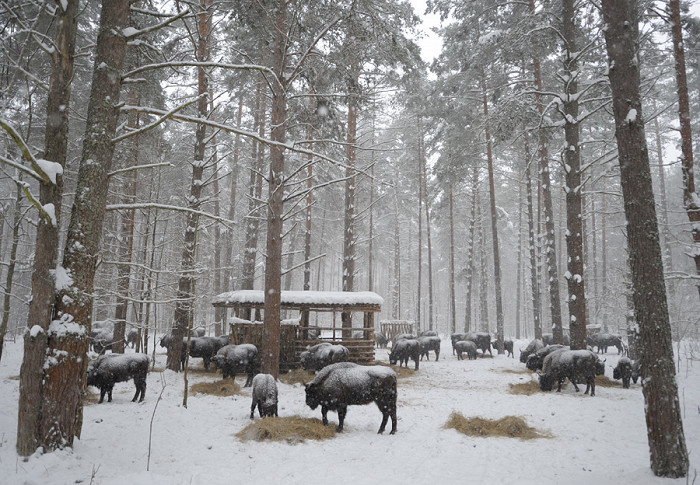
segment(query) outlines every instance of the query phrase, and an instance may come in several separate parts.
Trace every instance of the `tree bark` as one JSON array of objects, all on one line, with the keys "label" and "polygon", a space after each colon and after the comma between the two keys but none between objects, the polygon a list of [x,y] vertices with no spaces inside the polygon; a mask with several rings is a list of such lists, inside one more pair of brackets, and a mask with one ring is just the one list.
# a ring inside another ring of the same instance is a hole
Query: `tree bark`
[{"label": "tree bark", "polygon": [[424,143],[424,137],[422,131],[422,123],[421,128],[420,142],[422,147],[421,152],[421,166],[422,176],[420,179],[423,185],[422,193],[424,197],[425,218],[426,226],[427,257],[428,261],[428,329],[433,331],[434,319],[434,302],[433,279],[432,256],[431,231],[430,214],[430,201],[428,191],[427,176],[426,161]]},{"label": "tree bark", "polygon": [[531,297],[532,301],[533,314],[534,334],[536,339],[542,339],[541,308],[541,302],[538,269],[538,261],[536,247],[536,242],[532,180],[530,167],[532,162],[530,154],[529,143],[529,138],[526,134],[525,139],[525,146],[526,164],[524,178],[525,176],[528,225],[528,244],[530,260]]},{"label": "tree bark", "polygon": [[485,123],[485,132],[487,156],[487,163],[489,183],[489,195],[491,218],[492,242],[494,270],[494,286],[496,305],[497,326],[496,328],[498,354],[504,354],[504,317],[502,301],[500,256],[498,230],[498,215],[496,207],[495,189],[493,161],[489,123],[488,102],[485,72],[483,68],[481,70],[481,84],[483,103],[483,111]]},{"label": "tree bark", "polygon": [[635,316],[640,330],[642,381],[652,470],[658,477],[686,477],[689,464],[682,423],[675,373],[671,335],[656,214],[647,147],[645,139],[640,92],[640,75],[636,55],[638,32],[638,21],[635,0],[602,0],[602,12],[606,26],[605,37],[610,66],[609,75],[612,94],[625,214],[627,219],[629,258],[631,268]]},{"label": "tree bark", "polygon": [[[546,262],[549,285],[550,311],[554,343],[563,343],[563,334],[561,316],[561,309],[557,263],[555,236],[554,216],[552,202],[550,172],[547,154],[547,148],[544,130],[540,129],[538,135],[538,154],[542,199],[545,220],[544,255]],[[536,92],[535,96],[538,111],[540,116],[544,116],[544,106],[542,100],[542,84],[540,64],[539,58],[535,57],[533,61],[533,70]],[[534,0],[529,0],[530,12],[535,13]]]},{"label": "tree bark", "polygon": [[[565,45],[564,73],[565,85],[564,115],[566,147],[564,156],[566,180],[565,185],[567,220],[566,240],[567,244],[567,271],[565,275],[569,292],[568,303],[570,318],[569,324],[572,349],[586,349],[586,312],[583,247],[582,196],[581,162],[579,140],[580,136],[577,75],[579,68],[577,58],[575,23],[576,8],[574,0],[562,0],[562,32]],[[564,341],[555,339],[559,344]]]},{"label": "tree bark", "polygon": [[272,375],[277,378],[279,371],[280,335],[281,270],[284,197],[284,171],[285,155],[281,145],[285,143],[286,133],[286,85],[284,81],[286,34],[287,0],[279,0],[275,13],[274,22],[273,71],[277,78],[272,84],[272,92],[271,137],[273,141],[279,143],[270,147],[270,166],[268,180],[269,193],[267,227],[267,256],[265,268],[265,294],[262,347],[261,351],[262,359],[261,371]]},{"label": "tree bark", "polygon": [[[681,166],[683,177],[683,203],[691,225],[691,232],[693,240],[693,248],[689,253],[694,260],[696,268],[696,274],[700,279],[700,205],[698,201],[698,196],[695,191],[691,122],[687,84],[684,45],[682,34],[682,24],[680,14],[680,0],[669,0],[668,7],[670,12],[671,34],[674,48],[675,72],[678,95],[679,117],[681,140]],[[700,283],[696,283],[697,289],[700,297]]]},{"label": "tree bark", "polygon": [[[342,291],[354,292],[354,286],[356,255],[356,194],[355,196],[357,178],[355,172],[357,133],[357,115],[359,88],[359,69],[354,64],[350,68],[351,74],[348,83],[348,107],[347,124],[345,186],[343,255],[342,276]],[[352,328],[351,314],[344,311],[341,315],[343,333],[343,338],[350,338],[352,332],[348,329]]]},{"label": "tree bark", "polygon": [[58,288],[56,299],[56,317],[49,329],[48,355],[56,356],[45,371],[45,382],[41,418],[41,438],[44,449],[54,449],[72,445],[74,437],[80,435],[82,423],[82,394],[87,363],[86,355],[91,324],[94,281],[109,185],[109,179],[114,151],[114,139],[118,121],[121,84],[121,74],[127,43],[122,33],[130,21],[129,0],[103,2],[96,48],[92,84],[75,200],[72,209],[63,261],[63,267],[72,280]]},{"label": "tree bark", "polygon": [[[38,219],[32,279],[32,299],[29,305],[27,320],[27,332],[24,339],[24,354],[20,374],[18,421],[16,449],[19,456],[30,456],[42,443],[40,428],[44,387],[44,376],[43,369],[46,357],[48,327],[54,316],[55,274],[57,264],[61,207],[63,188],[62,177],[57,177],[56,184],[42,183],[40,189],[40,203],[45,206],[52,203],[56,221],[49,221],[42,217]],[[69,115],[71,87],[77,26],[78,0],[69,0],[56,8],[57,31],[55,43],[57,47],[51,59],[51,76],[47,101],[47,120],[56,120],[46,124],[44,158],[65,167],[68,142]]]},{"label": "tree bark", "polygon": [[[117,294],[115,312],[115,322],[113,332],[113,338],[112,353],[124,353],[125,343],[126,318],[128,309],[131,274],[131,264],[133,252],[134,226],[136,212],[135,209],[128,209],[122,215],[120,229],[120,235],[118,253],[120,263],[117,267]],[[123,204],[132,204],[136,202],[137,181],[137,170],[132,170],[125,174],[126,181],[123,185],[125,192],[122,199]],[[132,147],[127,152],[126,163],[129,168],[138,165],[139,148],[138,143],[139,138],[137,134],[130,142]],[[132,112],[128,114],[127,124],[132,131],[139,128],[139,113]],[[138,103],[134,86],[129,89],[129,104],[134,106]]]},{"label": "tree bark", "polygon": [[455,251],[454,236],[454,221],[453,198],[453,186],[451,182],[449,185],[449,220],[450,240],[449,269],[450,301],[450,329],[451,333],[456,333],[456,306],[455,283],[455,260],[454,255]]},{"label": "tree bark", "polygon": [[466,258],[466,280],[465,303],[465,315],[464,332],[470,332],[472,325],[472,309],[474,278],[475,239],[477,219],[478,189],[478,164],[475,159],[472,167],[471,188],[472,193],[470,214],[469,233],[467,241]]},{"label": "tree bark", "polygon": [[[206,135],[206,126],[198,123],[195,130],[195,139],[192,169],[192,177],[186,206],[193,211],[186,213],[186,220],[183,247],[181,255],[181,271],[178,282],[177,298],[174,311],[172,337],[169,345],[166,365],[168,369],[179,371],[181,367],[182,349],[182,339],[189,335],[188,330],[193,321],[194,289],[195,282],[194,273],[196,261],[196,243],[199,218],[198,212],[201,205],[201,198],[203,187],[203,176],[206,165],[205,154],[207,140]],[[206,62],[209,56],[210,13],[207,8],[211,0],[200,0],[199,10],[197,14],[198,37],[197,42],[197,61]],[[197,67],[199,101],[197,103],[198,116],[204,120],[208,115],[208,101],[206,95],[209,91],[207,73],[203,67]]]},{"label": "tree bark", "polygon": [[15,201],[15,205],[13,213],[12,230],[12,244],[11,244],[9,261],[4,288],[3,306],[2,319],[0,323],[0,360],[1,362],[5,337],[9,320],[11,303],[11,296],[16,265],[17,253],[20,237],[20,229],[22,220],[24,216],[21,202],[22,200],[22,188],[18,183]]}]

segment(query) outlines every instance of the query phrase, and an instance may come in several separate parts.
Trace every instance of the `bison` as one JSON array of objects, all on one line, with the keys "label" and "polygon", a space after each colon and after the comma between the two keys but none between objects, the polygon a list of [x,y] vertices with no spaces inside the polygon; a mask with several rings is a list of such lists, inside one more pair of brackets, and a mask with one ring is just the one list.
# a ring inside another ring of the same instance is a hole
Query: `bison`
[{"label": "bison", "polygon": [[429,351],[435,351],[435,361],[439,360],[440,349],[441,343],[441,339],[437,336],[422,336],[417,339],[420,345],[420,359],[422,359],[424,355],[429,361]]},{"label": "bison", "polygon": [[[513,340],[509,339],[504,339],[503,343],[503,347],[509,357],[514,357],[513,350],[514,347]],[[494,350],[498,348],[498,340],[493,340],[491,344]]]},{"label": "bison", "polygon": [[477,359],[477,348],[475,343],[471,341],[466,341],[462,340],[455,343],[454,347],[457,353],[458,360],[462,360],[462,354],[466,353],[469,360]]},{"label": "bison", "polygon": [[557,391],[559,393],[564,379],[568,378],[574,386],[576,392],[580,392],[576,381],[581,382],[585,381],[587,385],[585,394],[595,395],[595,376],[600,375],[604,373],[604,364],[600,361],[594,352],[587,350],[563,350],[553,352],[545,358],[542,371],[540,375],[540,388],[544,391],[551,391],[555,382],[559,383]]},{"label": "bison", "polygon": [[254,373],[259,369],[258,351],[254,344],[243,344],[237,345],[229,344],[221,348],[211,360],[217,369],[222,369],[222,374],[224,379],[230,376],[235,382],[236,373],[244,371],[247,375],[247,379],[244,387],[251,387]]},{"label": "bison", "polygon": [[621,336],[605,333],[594,334],[587,337],[587,345],[593,346],[597,348],[597,353],[607,353],[608,347],[616,347],[618,350],[618,355],[622,353],[624,348],[622,342]]},{"label": "bison", "polygon": [[390,364],[395,365],[398,361],[400,368],[403,363],[407,368],[409,358],[415,362],[415,370],[419,370],[419,361],[421,353],[421,346],[417,339],[402,339],[392,346],[389,356]]},{"label": "bison", "polygon": [[397,380],[396,373],[391,369],[384,366],[362,366],[348,362],[342,362],[327,366],[319,372],[313,380],[305,386],[306,398],[306,404],[313,410],[321,405],[322,420],[324,425],[328,424],[327,414],[328,410],[337,411],[338,417],[337,431],[342,432],[348,405],[362,405],[375,402],[382,414],[382,420],[378,433],[383,433],[389,417],[391,417],[392,427],[390,434],[395,434],[397,429]]},{"label": "bison", "polygon": [[466,334],[462,333],[454,333],[450,335],[452,346],[453,351],[453,355],[455,355],[456,349],[455,344],[460,341],[464,341],[465,339],[464,338]]},{"label": "bison", "polygon": [[629,358],[625,357],[621,357],[618,362],[616,366],[613,370],[613,379],[621,379],[622,381],[623,388],[630,388],[630,380],[632,376],[633,371],[632,362]]},{"label": "bison", "polygon": [[308,370],[317,371],[332,363],[348,361],[349,355],[349,351],[345,346],[339,345],[333,345],[327,342],[323,342],[313,346],[300,354],[301,365],[303,369]]},{"label": "bison", "polygon": [[[545,346],[551,345],[554,344],[553,335],[552,333],[546,333],[542,335],[542,341]],[[570,346],[570,338],[567,334],[563,334],[563,345]]]},{"label": "bison", "polygon": [[133,354],[112,354],[99,356],[88,364],[86,379],[87,385],[96,387],[100,389],[100,398],[99,403],[103,402],[106,393],[108,397],[108,402],[112,402],[112,392],[115,383],[127,381],[133,378],[136,389],[132,402],[143,401],[145,397],[146,387],[146,380],[149,369],[149,359],[146,354],[137,353]]},{"label": "bison", "polygon": [[520,356],[519,358],[521,363],[526,363],[529,356],[538,350],[545,346],[541,339],[534,339],[528,343],[528,344],[525,348],[520,350]]},{"label": "bison", "polygon": [[276,383],[274,377],[269,374],[258,374],[253,378],[252,385],[252,402],[251,406],[250,419],[254,419],[254,412],[257,405],[260,418],[267,417],[274,417],[278,416],[277,410],[278,406],[278,392]]},{"label": "bison", "polygon": [[[205,370],[209,371],[209,365],[212,358],[220,349],[229,343],[229,336],[222,336],[218,337],[191,337],[189,340],[189,358],[202,358]],[[181,355],[181,364],[183,370],[184,368],[187,355],[187,347],[188,339],[183,337],[183,345]]]},{"label": "bison", "polygon": [[527,359],[526,366],[529,370],[534,371],[541,370],[543,366],[544,359],[550,354],[556,351],[563,350],[567,350],[570,348],[563,345],[555,344],[540,349],[530,355]]},{"label": "bison", "polygon": [[489,333],[485,332],[470,332],[465,334],[463,340],[467,340],[471,341],[475,343],[478,349],[482,351],[482,357],[485,356],[487,350],[492,357],[493,355],[491,349],[491,337]]}]

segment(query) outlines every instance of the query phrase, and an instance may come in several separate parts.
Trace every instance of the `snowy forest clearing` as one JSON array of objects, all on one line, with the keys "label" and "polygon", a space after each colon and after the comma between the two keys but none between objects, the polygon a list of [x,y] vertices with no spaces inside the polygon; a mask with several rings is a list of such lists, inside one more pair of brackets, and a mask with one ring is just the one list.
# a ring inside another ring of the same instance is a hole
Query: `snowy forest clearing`
[{"label": "snowy forest clearing", "polygon": [[[690,463],[689,479],[670,480],[655,477],[650,468],[642,390],[638,383],[626,391],[617,380],[614,387],[598,387],[594,398],[575,392],[570,384],[560,394],[539,392],[529,396],[509,393],[509,385],[536,379],[518,360],[519,349],[527,345],[525,340],[516,341],[515,359],[499,356],[460,361],[452,355],[450,341],[443,336],[441,361],[422,361],[418,372],[398,381],[398,434],[376,435],[382,416],[375,405],[349,407],[344,432],[329,440],[297,443],[241,441],[234,435],[250,423],[251,388],[242,389],[240,396],[224,397],[190,393],[187,408],[182,407],[182,375],[169,371],[149,373],[146,400],[140,404],[130,402],[134,392],[133,382],[116,384],[112,403],[85,405],[82,435],[71,451],[59,451],[21,461],[15,452],[19,374],[23,342],[6,342],[5,357],[0,365],[0,475],[4,484],[204,484],[231,484],[234,480],[254,484],[289,484],[318,482],[366,484],[387,483],[441,483],[446,482],[544,484],[693,483],[700,464],[700,370],[689,358],[691,345],[681,345],[681,367],[677,377]],[[497,419],[512,415],[524,418],[528,425],[552,437],[531,440],[469,437],[443,427],[453,410],[467,416]],[[320,409],[312,411],[305,403],[303,386],[279,383],[279,417],[297,416],[320,419]],[[220,380],[220,374],[196,371],[189,374],[190,383]],[[618,357],[615,349],[606,358],[606,376],[610,378]],[[150,466],[147,472],[150,423],[154,414]],[[156,368],[164,368],[165,353],[158,347]],[[376,350],[377,361],[388,363],[388,350]],[[337,413],[329,412],[330,425],[337,425]],[[201,360],[194,359],[189,369],[201,369]],[[236,382],[242,386],[246,378],[238,374]]]}]

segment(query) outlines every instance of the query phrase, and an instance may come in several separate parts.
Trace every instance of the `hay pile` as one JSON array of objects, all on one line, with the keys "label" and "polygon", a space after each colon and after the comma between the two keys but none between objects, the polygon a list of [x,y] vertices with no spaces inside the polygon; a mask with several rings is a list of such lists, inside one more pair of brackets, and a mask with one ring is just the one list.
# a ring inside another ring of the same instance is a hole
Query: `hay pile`
[{"label": "hay pile", "polygon": [[536,429],[528,426],[522,418],[515,416],[509,416],[496,420],[491,420],[478,417],[470,418],[465,418],[461,413],[453,412],[444,426],[446,429],[452,428],[468,436],[485,437],[507,437],[523,439],[532,439],[549,437],[548,435],[540,432]]},{"label": "hay pile", "polygon": [[[612,380],[604,375],[596,376],[595,381],[596,387],[622,387],[622,381],[616,381]],[[585,383],[583,384],[584,388],[581,390],[585,390]]]},{"label": "hay pile", "polygon": [[528,381],[514,384],[509,382],[509,391],[511,394],[522,395],[531,395],[542,392],[540,389],[539,381],[535,380],[530,380]]},{"label": "hay pile", "polygon": [[240,385],[237,384],[230,379],[222,379],[217,381],[200,382],[190,386],[190,393],[195,394],[208,394],[223,397],[227,397],[241,394],[241,390]]},{"label": "hay pile", "polygon": [[303,442],[308,439],[313,440],[321,440],[333,438],[336,433],[334,425],[324,426],[319,419],[304,418],[297,416],[292,416],[288,417],[270,417],[256,420],[252,422],[235,435],[235,436],[243,441],[285,441],[291,444]]}]

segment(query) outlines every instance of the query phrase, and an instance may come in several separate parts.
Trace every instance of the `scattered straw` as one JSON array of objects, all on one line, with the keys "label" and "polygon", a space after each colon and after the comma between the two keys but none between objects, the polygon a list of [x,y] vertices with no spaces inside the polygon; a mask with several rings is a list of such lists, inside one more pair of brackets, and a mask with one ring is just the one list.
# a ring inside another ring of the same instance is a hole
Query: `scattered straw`
[{"label": "scattered straw", "polygon": [[[82,400],[82,405],[86,406],[98,404],[99,400],[100,393],[91,391],[89,387],[88,390],[83,393]],[[107,393],[105,396],[106,400],[108,398]]]},{"label": "scattered straw", "polygon": [[485,437],[507,437],[523,439],[532,439],[550,437],[546,434],[540,432],[536,429],[528,426],[522,418],[515,416],[507,416],[498,420],[491,420],[478,417],[466,418],[461,414],[457,412],[452,412],[444,428],[452,428],[468,436]]},{"label": "scattered straw", "polygon": [[241,394],[241,389],[239,385],[235,383],[230,379],[223,379],[218,381],[208,382],[200,382],[190,386],[190,392],[194,394],[206,394],[224,397]]},{"label": "scattered straw", "polygon": [[335,425],[331,424],[325,427],[319,419],[302,418],[298,416],[291,416],[289,417],[269,417],[261,419],[256,419],[235,435],[237,437],[243,441],[285,441],[291,444],[302,442],[306,440],[322,440],[334,437],[336,433],[335,429]]},{"label": "scattered straw", "polygon": [[509,374],[523,375],[528,374],[533,374],[531,373],[533,372],[526,368],[522,369],[491,369],[492,372],[497,372]]},{"label": "scattered straw", "polygon": [[[595,381],[596,387],[622,387],[622,382],[615,381],[611,379],[604,375],[596,376]],[[583,383],[584,389],[585,387],[585,383]]]},{"label": "scattered straw", "polygon": [[528,380],[530,381],[515,384],[511,383],[509,385],[509,391],[511,394],[522,395],[532,395],[541,392],[539,384],[536,380]]},{"label": "scattered straw", "polygon": [[374,362],[374,365],[380,365],[392,368],[396,373],[398,379],[405,378],[413,377],[416,372],[414,368],[414,364],[412,360],[408,362],[410,367],[400,367],[396,365],[391,365],[387,362],[377,361]]},{"label": "scattered straw", "polygon": [[7,379],[10,380],[18,380],[16,381],[20,380],[20,376],[18,375],[16,376],[8,376]]}]

